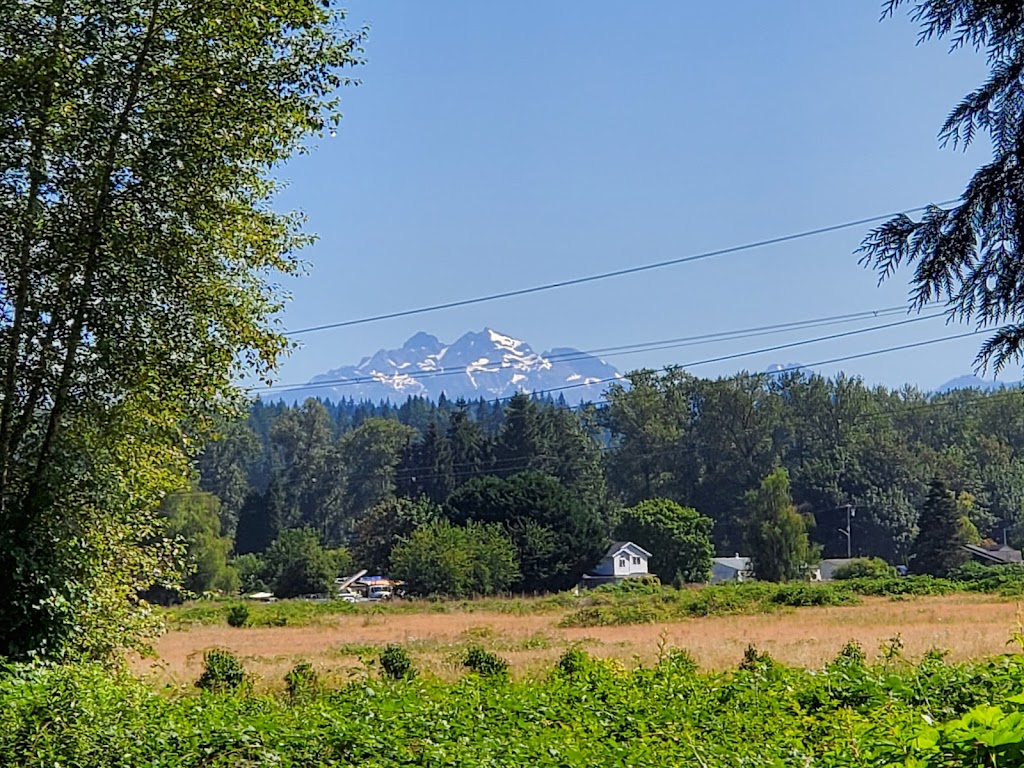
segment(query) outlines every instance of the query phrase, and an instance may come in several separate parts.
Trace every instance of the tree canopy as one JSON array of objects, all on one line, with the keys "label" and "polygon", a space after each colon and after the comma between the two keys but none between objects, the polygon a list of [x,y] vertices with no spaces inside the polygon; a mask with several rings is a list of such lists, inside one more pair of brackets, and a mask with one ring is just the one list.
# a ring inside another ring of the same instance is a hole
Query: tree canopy
[{"label": "tree canopy", "polygon": [[747,516],[745,523],[747,544],[755,577],[764,581],[782,582],[801,578],[817,555],[808,538],[806,518],[798,512],[792,501],[788,473],[784,468],[778,468],[764,478],[759,487],[746,493]]},{"label": "tree canopy", "polygon": [[405,582],[405,589],[415,595],[445,595],[455,597],[468,597],[476,595],[490,595],[507,591],[519,578],[516,549],[500,525],[469,521],[463,525],[454,525],[443,518],[420,527],[396,546],[391,556],[394,574]]},{"label": "tree canopy", "polygon": [[597,510],[589,506],[552,476],[536,471],[528,471],[506,478],[489,476],[474,478],[463,485],[447,500],[446,515],[459,524],[472,520],[502,525],[516,546],[522,578],[516,586],[525,591],[556,591],[574,586],[585,572],[597,563],[607,543],[607,532]]},{"label": "tree canopy", "polygon": [[139,592],[174,569],[157,531],[157,508],[163,495],[186,486],[188,465],[218,415],[238,404],[235,382],[243,375],[265,379],[289,343],[272,321],[282,302],[275,276],[296,271],[295,251],[307,242],[298,217],[274,212],[268,203],[276,188],[270,172],[339,119],[335,89],[344,82],[343,68],[358,63],[363,33],[348,33],[333,5],[315,0],[197,3],[179,1],[37,0],[4,4],[0,17],[0,591],[0,657],[105,656],[138,637],[150,612],[136,610]]},{"label": "tree canopy", "polygon": [[680,581],[687,583],[703,583],[709,578],[714,551],[711,536],[713,521],[691,508],[685,508],[668,499],[652,499],[623,510],[616,532],[617,539],[632,541],[649,551],[652,556],[647,568],[665,583]]}]

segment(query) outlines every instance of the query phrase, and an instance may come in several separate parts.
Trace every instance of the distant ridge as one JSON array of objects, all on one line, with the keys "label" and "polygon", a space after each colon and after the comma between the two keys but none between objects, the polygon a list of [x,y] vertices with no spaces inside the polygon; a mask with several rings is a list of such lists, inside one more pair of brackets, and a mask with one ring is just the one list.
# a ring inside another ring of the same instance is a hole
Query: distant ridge
[{"label": "distant ridge", "polygon": [[1020,387],[1022,383],[1018,381],[1010,382],[1003,382],[983,379],[975,375],[971,374],[961,376],[946,382],[935,390],[938,393],[945,393],[956,390],[973,389],[987,392],[1001,390],[999,389]]}]

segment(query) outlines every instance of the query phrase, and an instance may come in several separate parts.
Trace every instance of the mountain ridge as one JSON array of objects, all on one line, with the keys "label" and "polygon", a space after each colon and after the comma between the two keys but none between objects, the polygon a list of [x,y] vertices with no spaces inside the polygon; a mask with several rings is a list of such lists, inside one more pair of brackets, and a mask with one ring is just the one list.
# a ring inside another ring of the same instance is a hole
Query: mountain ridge
[{"label": "mountain ridge", "polygon": [[556,347],[538,354],[527,342],[486,327],[480,331],[469,331],[448,345],[432,334],[421,331],[408,338],[400,347],[380,350],[352,365],[339,366],[312,378],[303,386],[270,393],[287,402],[300,402],[310,397],[335,400],[344,398],[375,401],[404,399],[419,395],[436,401],[442,393],[449,399],[502,399],[520,392],[558,391],[571,403],[600,398],[609,382],[624,378],[617,369],[598,357],[571,347]]}]

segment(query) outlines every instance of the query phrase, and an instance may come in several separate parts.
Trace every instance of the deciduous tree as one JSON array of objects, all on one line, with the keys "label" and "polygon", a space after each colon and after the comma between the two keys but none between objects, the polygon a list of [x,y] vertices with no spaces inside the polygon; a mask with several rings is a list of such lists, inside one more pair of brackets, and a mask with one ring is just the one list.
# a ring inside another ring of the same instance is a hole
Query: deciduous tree
[{"label": "deciduous tree", "polygon": [[788,474],[784,468],[777,468],[762,480],[760,487],[746,494],[747,517],[744,522],[746,543],[755,577],[764,581],[781,582],[801,578],[817,554],[810,543],[807,530],[808,521],[796,508],[791,498]]},{"label": "deciduous tree", "polygon": [[711,540],[713,521],[691,508],[685,508],[668,499],[652,499],[623,510],[616,534],[617,538],[634,542],[649,551],[652,555],[648,569],[659,577],[664,584],[678,579],[686,583],[702,583],[709,579],[714,550]]},{"label": "deciduous tree", "polygon": [[169,567],[157,542],[157,508],[163,495],[186,485],[189,462],[216,415],[237,403],[235,384],[243,374],[264,380],[289,344],[270,321],[282,303],[275,274],[295,272],[294,250],[306,242],[297,217],[274,213],[269,204],[276,187],[269,173],[339,117],[333,93],[343,81],[342,67],[357,63],[362,35],[346,33],[333,3],[316,0],[216,0],[28,0],[0,5],[0,595],[0,657],[104,657],[139,637],[151,612],[138,610],[138,593]]}]

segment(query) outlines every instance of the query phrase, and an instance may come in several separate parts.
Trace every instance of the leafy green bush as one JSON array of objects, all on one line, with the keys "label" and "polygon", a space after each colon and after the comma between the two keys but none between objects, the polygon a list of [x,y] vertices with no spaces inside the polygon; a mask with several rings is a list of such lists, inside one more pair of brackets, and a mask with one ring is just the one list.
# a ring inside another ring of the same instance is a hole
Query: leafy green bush
[{"label": "leafy green bush", "polygon": [[227,610],[226,619],[229,626],[237,628],[243,627],[249,622],[250,612],[248,606],[241,603],[237,603],[229,606]]},{"label": "leafy green bush", "polygon": [[285,683],[288,694],[291,699],[309,698],[317,693],[320,687],[319,675],[309,662],[299,662],[285,675]]},{"label": "leafy green bush", "polygon": [[791,582],[780,586],[771,599],[774,604],[795,607],[848,605],[858,602],[857,597],[849,592],[834,588],[830,585],[817,585],[795,582]]},{"label": "leafy green bush", "polygon": [[480,647],[475,646],[468,649],[463,660],[463,665],[478,675],[491,678],[507,678],[509,670],[508,662],[495,654]]},{"label": "leafy green bush", "polygon": [[620,581],[600,585],[594,588],[593,592],[599,594],[656,594],[662,592],[662,583],[656,575],[645,575],[640,577],[624,579]]},{"label": "leafy green bush", "polygon": [[798,765],[819,768],[952,768],[1021,765],[1024,730],[1024,657],[1007,656],[980,663],[958,664],[932,653],[916,665],[899,660],[878,665],[867,660],[858,646],[850,645],[822,670],[789,669],[751,647],[739,669],[711,674],[698,673],[684,651],[661,650],[658,665],[630,669],[570,648],[549,676],[486,686],[467,681],[418,680],[414,686],[362,678],[332,692],[315,683],[302,665],[295,668],[293,695],[236,696],[228,690],[195,696],[153,690],[133,677],[98,666],[13,666],[0,679],[0,765],[36,768],[57,766],[192,767],[359,765],[363,768],[421,765],[633,766],[700,765],[715,768]]},{"label": "leafy green bush", "polygon": [[413,679],[416,675],[416,671],[413,665],[411,658],[405,649],[395,644],[388,644],[380,655],[380,662],[382,674],[389,679],[396,680]]},{"label": "leafy green bush", "polygon": [[216,692],[242,691],[248,687],[249,682],[242,663],[232,652],[222,649],[212,649],[204,653],[204,670],[195,685],[202,690]]},{"label": "leafy green bush", "polygon": [[833,576],[834,580],[865,579],[882,579],[895,577],[895,569],[883,560],[879,558],[856,558],[850,562],[840,566],[834,571]]}]

